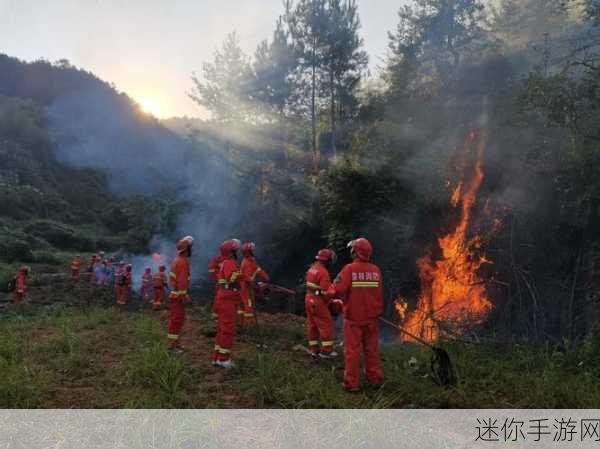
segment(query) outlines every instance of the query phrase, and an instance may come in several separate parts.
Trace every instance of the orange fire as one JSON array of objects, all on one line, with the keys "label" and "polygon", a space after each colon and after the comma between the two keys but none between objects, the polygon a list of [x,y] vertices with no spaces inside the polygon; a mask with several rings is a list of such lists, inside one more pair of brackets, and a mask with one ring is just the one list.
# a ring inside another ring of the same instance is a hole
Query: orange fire
[{"label": "orange fire", "polygon": [[[487,137],[484,132],[478,133],[473,132],[468,137],[462,155],[464,168],[467,157],[475,151],[476,159],[473,172],[468,177],[463,174],[464,179],[459,182],[451,197],[451,204],[455,207],[460,207],[460,218],[453,232],[437,239],[441,253],[440,260],[433,260],[430,254],[421,257],[417,262],[421,286],[421,291],[416,309],[411,312],[404,321],[402,327],[409,332],[419,336],[428,341],[436,341],[444,332],[443,323],[451,323],[455,332],[460,333],[460,329],[481,323],[491,310],[492,304],[486,294],[485,286],[478,274],[479,268],[486,263],[490,263],[479,251],[482,244],[482,238],[479,234],[472,237],[468,235],[472,210],[484,178],[482,162]],[[397,301],[396,308],[401,318],[405,312],[405,305]]]}]

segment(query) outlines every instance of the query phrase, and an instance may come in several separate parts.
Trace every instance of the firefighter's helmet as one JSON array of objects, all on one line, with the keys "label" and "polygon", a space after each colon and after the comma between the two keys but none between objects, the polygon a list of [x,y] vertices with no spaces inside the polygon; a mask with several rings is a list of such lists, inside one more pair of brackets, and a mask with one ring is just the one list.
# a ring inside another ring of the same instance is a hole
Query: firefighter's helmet
[{"label": "firefighter's helmet", "polygon": [[372,253],[372,246],[370,242],[365,238],[359,238],[354,240],[353,240],[348,243],[348,248],[350,248],[351,253],[352,257],[356,257],[364,261],[369,261],[371,257]]},{"label": "firefighter's helmet", "polygon": [[329,249],[320,249],[315,258],[317,260],[327,263],[335,263],[337,260],[337,256],[335,252],[333,250]]},{"label": "firefighter's helmet", "polygon": [[223,257],[227,257],[235,255],[235,252],[239,250],[241,247],[241,243],[239,239],[230,239],[232,240],[227,240],[222,243],[220,247],[220,252]]},{"label": "firefighter's helmet", "polygon": [[194,241],[193,237],[189,236],[187,236],[183,238],[177,243],[176,248],[178,253],[181,254],[185,252],[190,248],[191,248],[194,242]]},{"label": "firefighter's helmet", "polygon": [[246,242],[241,246],[241,250],[245,257],[246,256],[250,256],[254,255],[255,248],[256,246],[254,242]]}]

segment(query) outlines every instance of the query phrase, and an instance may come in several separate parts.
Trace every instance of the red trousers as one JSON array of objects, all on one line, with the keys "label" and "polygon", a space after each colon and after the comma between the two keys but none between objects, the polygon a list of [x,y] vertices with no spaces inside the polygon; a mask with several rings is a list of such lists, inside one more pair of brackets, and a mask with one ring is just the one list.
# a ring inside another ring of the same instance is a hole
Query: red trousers
[{"label": "red trousers", "polygon": [[355,322],[344,320],[344,352],[345,362],[344,383],[346,388],[356,388],[360,387],[360,355],[364,353],[365,372],[367,381],[376,385],[383,383],[383,372],[379,352],[379,330],[377,320],[365,322]]},{"label": "red trousers", "polygon": [[240,325],[245,326],[249,325],[254,319],[254,295],[251,286],[244,286],[241,291],[240,295],[242,301],[241,308],[238,312],[240,319]]},{"label": "red trousers", "polygon": [[117,303],[120,305],[124,305],[126,304],[130,294],[130,287],[124,286],[119,286],[117,290]]},{"label": "red trousers", "polygon": [[[330,312],[323,298],[317,297],[307,297],[305,300],[305,306],[307,317],[307,333],[309,348],[312,352],[317,353],[321,350],[325,353],[332,351],[334,342],[334,323]],[[321,346],[319,348],[319,341]]]},{"label": "red trousers", "polygon": [[162,288],[154,288],[154,295],[153,310],[160,310],[162,306],[164,298],[164,289]]},{"label": "red trousers", "polygon": [[16,290],[14,290],[13,295],[13,304],[20,304],[24,298],[25,294],[24,292],[19,292]]},{"label": "red trousers", "polygon": [[213,357],[213,360],[228,361],[231,357],[231,352],[234,342],[236,331],[236,314],[239,304],[238,300],[218,298],[215,303],[215,311],[218,316],[217,327],[217,332]]},{"label": "red trousers", "polygon": [[178,341],[184,325],[186,316],[186,305],[181,301],[170,301],[170,312],[168,326],[168,334],[167,336],[171,347],[175,347],[178,346]]}]

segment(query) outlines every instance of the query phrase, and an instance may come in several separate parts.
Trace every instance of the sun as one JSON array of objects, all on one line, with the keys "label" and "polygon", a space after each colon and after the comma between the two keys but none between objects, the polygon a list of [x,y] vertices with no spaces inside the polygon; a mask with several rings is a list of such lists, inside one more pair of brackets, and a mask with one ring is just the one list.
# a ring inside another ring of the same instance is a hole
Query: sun
[{"label": "sun", "polygon": [[163,112],[160,103],[155,100],[151,98],[147,97],[143,97],[138,100],[138,102],[142,111],[157,118],[162,117]]}]

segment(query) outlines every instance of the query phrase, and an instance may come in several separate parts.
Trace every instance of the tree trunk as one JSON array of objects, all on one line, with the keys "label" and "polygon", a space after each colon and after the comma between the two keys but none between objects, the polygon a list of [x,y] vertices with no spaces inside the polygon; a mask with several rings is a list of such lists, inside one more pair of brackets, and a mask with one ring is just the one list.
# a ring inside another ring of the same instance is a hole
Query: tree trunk
[{"label": "tree trunk", "polygon": [[312,144],[313,158],[314,170],[315,174],[319,171],[319,157],[317,145],[316,128],[316,36],[313,40],[312,61],[311,105],[311,114],[312,136]]},{"label": "tree trunk", "polygon": [[337,155],[336,128],[335,99],[335,93],[334,74],[332,69],[330,75],[330,91],[331,97],[330,101],[331,101],[330,109],[331,131],[331,142],[334,159]]}]

